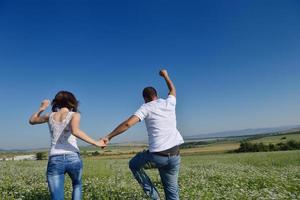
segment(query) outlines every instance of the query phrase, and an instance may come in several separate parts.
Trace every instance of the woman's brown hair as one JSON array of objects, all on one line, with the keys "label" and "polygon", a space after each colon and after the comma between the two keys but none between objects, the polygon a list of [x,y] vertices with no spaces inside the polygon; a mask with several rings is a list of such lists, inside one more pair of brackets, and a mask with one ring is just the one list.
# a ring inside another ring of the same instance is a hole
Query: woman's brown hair
[{"label": "woman's brown hair", "polygon": [[76,98],[71,92],[65,91],[61,91],[56,94],[54,99],[53,99],[51,104],[52,106],[52,111],[55,112],[58,110],[56,109],[60,109],[64,107],[68,108],[69,110],[74,112],[78,112],[78,105],[79,103]]}]

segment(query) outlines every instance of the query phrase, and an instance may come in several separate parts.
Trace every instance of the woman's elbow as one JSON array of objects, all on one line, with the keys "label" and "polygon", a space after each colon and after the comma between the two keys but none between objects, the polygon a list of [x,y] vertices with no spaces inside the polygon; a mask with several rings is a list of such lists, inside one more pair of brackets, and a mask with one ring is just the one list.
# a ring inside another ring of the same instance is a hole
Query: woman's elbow
[{"label": "woman's elbow", "polygon": [[78,137],[79,133],[79,129],[74,129],[71,131],[72,135],[73,135],[77,137]]},{"label": "woman's elbow", "polygon": [[33,119],[29,119],[29,124],[31,125],[35,125],[36,123]]}]

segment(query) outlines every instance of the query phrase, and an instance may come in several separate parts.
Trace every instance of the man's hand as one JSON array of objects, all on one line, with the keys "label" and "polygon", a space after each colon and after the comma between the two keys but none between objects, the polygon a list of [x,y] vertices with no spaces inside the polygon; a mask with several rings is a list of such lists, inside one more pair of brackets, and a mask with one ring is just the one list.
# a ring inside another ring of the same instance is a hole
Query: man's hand
[{"label": "man's hand", "polygon": [[161,71],[160,69],[159,75],[165,78],[168,77],[168,73],[167,70],[163,69]]},{"label": "man's hand", "polygon": [[50,100],[46,99],[42,101],[39,109],[41,110],[39,111],[45,111],[50,104]]},{"label": "man's hand", "polygon": [[163,77],[165,80],[167,84],[169,91],[169,95],[172,95],[176,97],[176,89],[173,83],[168,74],[167,70],[163,69],[161,71],[160,69],[159,75]]}]

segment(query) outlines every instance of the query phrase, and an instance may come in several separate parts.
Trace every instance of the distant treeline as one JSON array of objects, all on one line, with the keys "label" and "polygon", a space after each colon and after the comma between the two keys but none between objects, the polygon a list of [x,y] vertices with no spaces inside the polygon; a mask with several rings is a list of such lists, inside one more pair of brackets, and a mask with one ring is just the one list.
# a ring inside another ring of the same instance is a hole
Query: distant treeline
[{"label": "distant treeline", "polygon": [[199,146],[201,145],[205,145],[213,143],[215,143],[215,140],[214,142],[202,141],[199,141],[195,142],[189,142],[181,144],[180,147],[182,149],[194,148]]},{"label": "distant treeline", "polygon": [[292,150],[296,150],[300,149],[300,142],[298,142],[294,140],[289,140],[289,141],[285,143],[281,142],[276,144],[269,143],[271,144],[257,143],[252,143],[247,141],[241,142],[239,149],[235,150],[235,152],[239,152],[237,153],[244,152],[258,152],[277,151],[281,151]]}]

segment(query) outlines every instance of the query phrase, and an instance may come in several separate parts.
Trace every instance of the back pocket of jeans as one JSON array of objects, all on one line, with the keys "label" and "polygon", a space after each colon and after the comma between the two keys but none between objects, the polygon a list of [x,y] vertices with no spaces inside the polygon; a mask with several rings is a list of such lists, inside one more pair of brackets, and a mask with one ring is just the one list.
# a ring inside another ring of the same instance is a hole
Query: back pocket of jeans
[{"label": "back pocket of jeans", "polygon": [[47,174],[50,175],[57,175],[64,174],[64,164],[62,160],[61,159],[53,158],[49,158],[48,164],[47,167]]},{"label": "back pocket of jeans", "polygon": [[69,160],[68,161],[68,168],[71,170],[78,170],[82,169],[82,161],[79,157],[75,158],[77,159],[73,158]]}]

